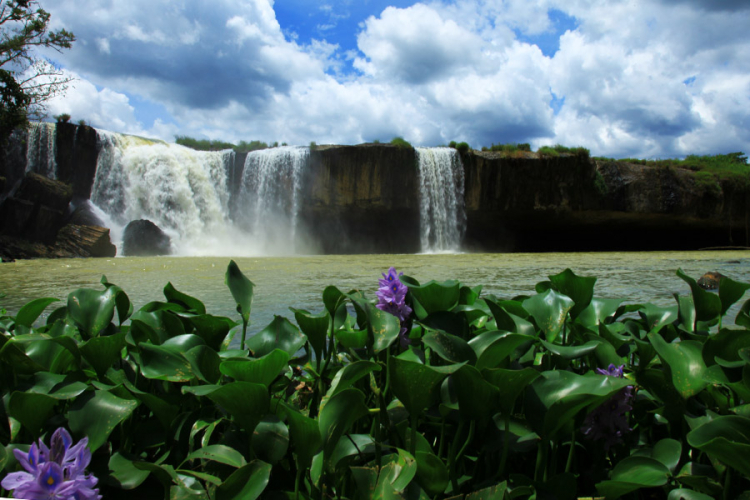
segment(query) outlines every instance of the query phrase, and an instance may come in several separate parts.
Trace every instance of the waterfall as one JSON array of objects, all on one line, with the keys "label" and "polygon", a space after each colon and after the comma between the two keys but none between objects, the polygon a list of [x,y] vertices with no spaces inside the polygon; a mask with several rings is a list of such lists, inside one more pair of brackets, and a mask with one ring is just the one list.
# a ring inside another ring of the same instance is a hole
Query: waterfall
[{"label": "waterfall", "polygon": [[26,167],[25,172],[33,172],[47,177],[53,179],[57,179],[57,169],[55,156],[56,152],[56,125],[52,123],[40,122],[30,122],[27,137]]},{"label": "waterfall", "polygon": [[309,156],[309,148],[285,146],[250,152],[245,162],[239,194],[237,223],[252,236],[266,254],[287,254],[294,253],[297,236],[297,223],[299,203],[300,177]]},{"label": "waterfall", "polygon": [[464,205],[464,173],[459,153],[454,148],[416,148],[418,160],[419,182],[421,248],[422,252],[452,252],[459,251],[465,228],[466,219]]},{"label": "waterfall", "polygon": [[182,146],[101,131],[97,131],[99,152],[96,174],[92,190],[91,201],[105,213],[114,224],[113,234],[120,234],[124,226],[132,220],[147,219],[152,221],[171,237],[174,253],[184,255],[231,255],[246,252],[244,239],[234,231],[228,218],[229,191],[228,182],[228,171],[234,160],[234,151],[208,152],[196,151]]}]

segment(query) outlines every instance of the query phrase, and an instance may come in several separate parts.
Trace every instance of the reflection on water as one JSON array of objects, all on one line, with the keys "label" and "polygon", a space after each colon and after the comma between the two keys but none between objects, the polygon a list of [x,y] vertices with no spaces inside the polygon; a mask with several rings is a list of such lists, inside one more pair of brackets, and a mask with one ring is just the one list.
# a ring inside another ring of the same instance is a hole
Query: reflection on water
[{"label": "reflection on water", "polygon": [[[578,275],[598,277],[594,296],[605,298],[625,298],[627,303],[650,302],[661,305],[674,305],[673,293],[689,294],[689,287],[674,274],[679,267],[696,279],[708,271],[717,271],[738,281],[750,282],[750,252],[746,251],[723,252],[558,253],[523,254],[381,255],[237,258],[238,267],[256,284],[250,332],[258,331],[278,314],[293,319],[289,306],[317,312],[323,309],[321,294],[326,285],[334,285],[343,290],[360,289],[374,299],[380,273],[393,266],[423,283],[432,280],[458,279],[469,286],[484,285],[483,294],[489,293],[508,298],[520,294],[532,294],[536,283],[569,267]],[[224,283],[224,274],[230,259],[225,257],[131,257],[110,259],[77,259],[21,261],[0,265],[0,297],[0,305],[13,314],[25,303],[38,297],[54,297],[65,300],[68,293],[81,286],[102,289],[100,282],[102,275],[125,290],[137,309],[147,302],[164,299],[162,289],[169,281],[179,290],[203,300],[210,314],[223,315],[238,320],[232,297]],[[732,324],[739,304],[727,316]]]}]

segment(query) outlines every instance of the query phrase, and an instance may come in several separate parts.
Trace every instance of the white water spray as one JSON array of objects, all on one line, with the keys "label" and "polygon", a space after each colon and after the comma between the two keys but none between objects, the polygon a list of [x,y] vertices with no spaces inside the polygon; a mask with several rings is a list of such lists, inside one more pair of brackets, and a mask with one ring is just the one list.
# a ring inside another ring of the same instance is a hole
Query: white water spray
[{"label": "white water spray", "polygon": [[185,255],[236,255],[244,246],[240,236],[234,234],[227,216],[229,199],[228,180],[229,166],[233,163],[234,151],[200,152],[182,146],[98,131],[100,151],[91,199],[119,228],[112,232],[119,233],[130,220],[147,219],[152,221],[171,237],[174,253]]},{"label": "white water spray", "polygon": [[309,148],[286,146],[251,152],[247,156],[245,163],[239,195],[237,221],[253,238],[261,247],[264,254],[294,254],[297,236],[297,223],[299,204],[300,176],[309,156]]},{"label": "white water spray", "polygon": [[53,179],[57,179],[57,168],[55,156],[56,152],[56,125],[52,123],[40,122],[31,122],[29,125],[27,139],[27,157],[26,173],[31,172]]},{"label": "white water spray", "polygon": [[416,148],[419,171],[419,180],[421,251],[430,253],[459,251],[465,228],[466,219],[464,204],[464,171],[458,152],[452,148]]}]

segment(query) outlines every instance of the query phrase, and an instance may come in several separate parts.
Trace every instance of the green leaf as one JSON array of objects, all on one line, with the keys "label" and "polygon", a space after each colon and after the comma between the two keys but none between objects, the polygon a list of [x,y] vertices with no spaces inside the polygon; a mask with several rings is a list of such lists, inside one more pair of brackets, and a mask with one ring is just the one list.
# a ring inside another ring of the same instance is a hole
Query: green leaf
[{"label": "green leaf", "polygon": [[136,399],[147,406],[153,413],[163,428],[168,431],[172,431],[172,423],[179,412],[180,408],[174,404],[171,404],[161,397],[151,393],[142,391],[129,382],[125,382],[125,386],[133,395]]},{"label": "green leaf", "polygon": [[281,316],[274,316],[274,320],[262,330],[255,335],[246,340],[245,347],[249,348],[255,357],[261,357],[267,355],[275,349],[280,349],[288,353],[290,357],[294,356],[304,344],[308,338],[304,334],[300,333],[299,329],[287,319]]},{"label": "green leaf", "polygon": [[323,296],[323,301],[325,305],[326,309],[331,317],[335,317],[338,310],[340,306],[346,299],[346,295],[342,292],[335,286],[329,286],[324,289]]},{"label": "green leaf", "polygon": [[216,490],[216,500],[256,500],[263,492],[267,487],[271,473],[272,465],[259,460],[254,460],[236,471],[225,480]]},{"label": "green leaf", "polygon": [[189,454],[184,461],[197,460],[209,460],[225,464],[236,468],[240,468],[247,464],[245,459],[241,453],[233,448],[225,445],[216,444],[203,447]]},{"label": "green leaf", "polygon": [[750,476],[750,462],[748,458],[750,454],[750,419],[740,416],[731,415],[727,416],[719,416],[695,429],[686,435],[689,445],[706,453],[710,456],[739,471],[745,476]]},{"label": "green leaf", "polygon": [[301,309],[289,308],[295,314],[295,319],[301,330],[306,336],[314,350],[318,359],[322,359],[325,355],[327,338],[329,332],[331,328],[332,317],[326,310],[317,315],[310,314],[309,312]]},{"label": "green leaf", "polygon": [[368,342],[368,333],[367,329],[357,331],[341,330],[334,331],[334,334],[337,340],[344,348],[351,349],[361,349],[366,347]]},{"label": "green leaf", "polygon": [[627,380],[614,377],[597,375],[592,373],[584,376],[565,371],[546,371],[529,386],[530,390],[526,392],[526,415],[536,432],[543,436],[552,437],[555,433],[576,416],[578,412],[589,406],[594,406],[602,403],[621,390],[632,383]]},{"label": "green leaf", "polygon": [[713,497],[689,489],[683,488],[678,488],[670,491],[667,500],[713,500]]},{"label": "green leaf", "polygon": [[286,455],[289,445],[289,428],[276,415],[270,414],[261,420],[255,429],[252,444],[253,451],[257,457],[267,462],[274,464],[283,459]]},{"label": "green leaf", "polygon": [[497,331],[489,331],[481,334],[471,340],[469,344],[475,352],[478,357],[475,367],[479,370],[486,368],[494,368],[498,366],[505,360],[509,358],[517,349],[525,344],[531,345],[535,338],[527,335]]},{"label": "green leaf", "polygon": [[545,333],[547,341],[554,342],[554,341],[564,325],[568,313],[574,306],[574,302],[568,297],[558,293],[551,289],[542,294],[538,294],[524,301],[523,306],[534,318],[537,324]]},{"label": "green leaf", "polygon": [[308,467],[313,457],[320,451],[322,444],[322,439],[317,421],[301,414],[297,410],[286,404],[283,404],[286,415],[288,419],[291,442],[294,448],[298,458],[298,464],[303,467]]},{"label": "green leaf", "polygon": [[664,326],[672,323],[679,318],[678,306],[662,307],[651,304],[645,304],[639,312],[646,322],[646,330],[652,332],[657,332]]},{"label": "green leaf", "polygon": [[576,318],[576,322],[595,331],[597,326],[602,323],[607,319],[615,315],[623,299],[607,299],[593,298],[589,304]]},{"label": "green leaf", "polygon": [[663,362],[669,367],[672,383],[682,397],[686,399],[702,391],[708,383],[705,379],[707,370],[701,354],[701,344],[695,341],[684,341],[676,343],[667,343],[659,333],[650,333],[647,337]]},{"label": "green leaf", "polygon": [[97,390],[88,392],[78,397],[73,403],[69,412],[69,423],[71,431],[76,434],[89,437],[89,447],[92,453],[105,443],[108,437],[119,423],[128,418],[140,403],[136,401],[123,399],[103,390]]},{"label": "green leaf", "polygon": [[382,311],[373,305],[368,303],[366,308],[368,320],[368,332],[371,336],[373,340],[373,350],[376,354],[388,348],[399,336],[401,327],[398,318],[387,312]]},{"label": "green leaf", "polygon": [[179,316],[189,323],[194,329],[193,333],[204,340],[207,345],[216,351],[219,351],[223,342],[231,328],[236,324],[228,318],[209,315],[188,315],[180,314]]},{"label": "green leaf", "polygon": [[112,289],[111,291],[114,295],[119,324],[122,325],[133,313],[133,306],[127,294],[119,287],[109,282],[103,274],[101,282],[107,289]]},{"label": "green leaf", "polygon": [[272,383],[287,366],[289,359],[289,354],[283,350],[275,349],[263,357],[256,359],[231,359],[222,361],[219,368],[222,373],[239,381],[251,382],[265,385],[267,388]]},{"label": "green leaf", "polygon": [[465,361],[470,364],[476,363],[477,357],[475,353],[467,342],[461,338],[439,330],[429,330],[422,338],[423,344],[431,349],[442,358],[450,363],[457,363]]},{"label": "green leaf", "polygon": [[[504,301],[497,303],[487,298],[485,301],[493,316],[498,330],[516,333],[535,337],[537,333],[533,325],[527,321],[521,316],[517,315],[506,310],[513,301]],[[517,310],[515,306],[512,309]]]},{"label": "green leaf", "polygon": [[185,310],[192,312],[199,315],[203,315],[206,314],[206,309],[204,304],[199,300],[175,289],[171,282],[168,282],[163,291],[166,298],[169,303],[177,304],[185,308]]},{"label": "green leaf", "polygon": [[237,305],[237,310],[242,317],[245,323],[249,322],[249,318],[251,313],[254,285],[240,270],[234,260],[230,260],[225,276],[225,283],[229,288],[232,295]]},{"label": "green leaf", "polygon": [[435,454],[416,450],[415,457],[417,464],[416,480],[421,487],[432,497],[443,493],[448,485],[449,481],[449,472],[446,466]]},{"label": "green leaf", "polygon": [[459,370],[465,363],[456,364],[443,367],[433,367],[395,357],[390,360],[390,380],[394,395],[402,402],[410,414],[418,414],[439,400],[440,385],[447,376]]},{"label": "green leaf", "polygon": [[8,403],[8,415],[16,419],[36,437],[40,435],[40,430],[44,424],[52,414],[52,411],[58,402],[58,400],[48,395],[35,393],[14,391],[10,396]]},{"label": "green leaf", "polygon": [[51,303],[59,301],[59,299],[53,298],[39,298],[31,301],[23,306],[18,312],[15,319],[16,324],[28,327],[32,327],[34,323],[42,313]]},{"label": "green leaf", "polygon": [[68,296],[67,307],[69,315],[82,331],[85,339],[97,335],[110,324],[114,316],[116,303],[114,299],[115,293],[109,289],[100,292],[96,290],[82,288],[70,293]]},{"label": "green leaf", "polygon": [[501,410],[505,415],[511,415],[517,399],[527,386],[541,375],[539,372],[531,368],[525,368],[521,370],[514,370],[500,369],[482,370],[482,374],[485,379],[499,389],[498,399]]},{"label": "green leaf", "polygon": [[381,367],[377,363],[365,360],[361,360],[348,364],[338,371],[331,382],[330,386],[321,404],[321,408],[324,407],[328,399],[337,393],[354,385],[359,380],[374,371],[381,371]]},{"label": "green leaf", "polygon": [[617,464],[612,472],[612,480],[600,482],[596,485],[597,491],[608,499],[616,499],[641,488],[648,488],[662,486],[667,483],[670,475],[669,470],[660,462],[652,458],[637,456],[632,456],[624,459]]},{"label": "green leaf", "polygon": [[331,397],[327,404],[321,411],[319,417],[319,428],[323,443],[324,456],[330,456],[338,441],[343,434],[349,430],[353,423],[362,417],[368,414],[368,409],[364,402],[365,398],[364,394],[356,389],[350,388],[342,391]]},{"label": "green leaf", "polygon": [[577,359],[588,355],[595,351],[602,341],[597,340],[593,340],[581,345],[562,346],[557,344],[551,344],[540,339],[539,342],[550,352],[564,359],[568,360]]},{"label": "green leaf", "polygon": [[674,472],[680,460],[682,449],[682,445],[680,442],[670,438],[660,439],[655,445],[650,456],[666,466],[670,471]]},{"label": "green leaf", "polygon": [[742,306],[735,319],[735,323],[739,326],[742,326],[746,328],[750,329],[750,300],[747,300]]},{"label": "green leaf", "polygon": [[440,283],[432,280],[424,285],[413,285],[407,284],[409,292],[420,304],[428,315],[429,314],[440,311],[449,311],[458,304],[460,296],[460,283],[454,280],[451,280]]},{"label": "green leaf", "polygon": [[183,353],[183,357],[191,364],[191,371],[201,380],[210,384],[214,384],[218,382],[221,375],[219,367],[221,362],[220,358],[216,351],[210,347],[205,345],[198,345]]},{"label": "green leaf", "polygon": [[192,371],[191,363],[182,355],[182,349],[178,346],[170,346],[154,345],[146,343],[142,343],[138,346],[141,352],[141,372],[144,377],[151,379],[164,380],[172,382],[187,382],[194,379],[195,375]]},{"label": "green leaf", "polygon": [[[696,310],[697,321],[708,321],[720,316],[722,313],[722,300],[716,295],[701,288],[694,279],[688,276],[679,268],[676,275],[690,286]],[[736,289],[730,286],[731,291],[736,293]],[[733,296],[735,294],[730,292],[729,295]]]},{"label": "green leaf", "polygon": [[404,449],[396,448],[397,453],[391,454],[384,458],[384,462],[381,476],[386,475],[382,479],[386,481],[398,492],[402,492],[409,484],[416,475],[418,466],[414,457]]},{"label": "green leaf", "polygon": [[109,463],[109,467],[110,473],[109,478],[113,479],[118,486],[125,490],[131,490],[141,485],[149,475],[149,471],[136,468],[133,464],[133,460],[127,458],[119,452],[115,452],[110,458]]},{"label": "green leaf", "polygon": [[208,397],[232,416],[248,433],[252,433],[259,422],[268,411],[270,403],[268,389],[264,385],[239,381],[241,382],[232,382],[212,390],[204,395]]},{"label": "green leaf", "polygon": [[707,367],[716,364],[716,359],[719,358],[726,361],[744,361],[740,354],[743,349],[750,348],[750,331],[744,330],[731,330],[723,329],[716,334],[709,337],[702,346],[702,358]]},{"label": "green leaf", "polygon": [[455,385],[455,389],[459,404],[459,411],[462,418],[469,420],[478,420],[482,427],[496,412],[500,405],[499,400],[499,390],[492,384],[483,379],[478,370],[472,366],[464,365],[455,373],[450,376]]},{"label": "green leaf", "polygon": [[548,277],[557,290],[574,301],[575,305],[570,311],[571,319],[575,320],[580,315],[582,311],[588,307],[592,300],[594,287],[597,279],[594,277],[581,277],[577,276],[568,268],[560,274]]},{"label": "green leaf", "polygon": [[721,303],[721,316],[724,316],[731,306],[743,297],[746,291],[750,288],[750,284],[748,283],[737,282],[727,277],[725,277],[720,280],[718,293]]},{"label": "green leaf", "polygon": [[125,338],[125,332],[121,332],[114,335],[94,337],[90,339],[80,346],[79,351],[84,358],[95,370],[101,379],[107,371],[117,360],[121,359],[121,352],[126,343]]}]

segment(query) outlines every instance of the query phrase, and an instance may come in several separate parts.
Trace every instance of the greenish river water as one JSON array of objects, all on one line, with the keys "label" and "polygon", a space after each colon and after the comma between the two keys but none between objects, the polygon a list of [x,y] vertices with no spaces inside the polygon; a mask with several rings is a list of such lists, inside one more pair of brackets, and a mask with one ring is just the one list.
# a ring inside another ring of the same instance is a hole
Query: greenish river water
[{"label": "greenish river water", "polygon": [[[484,285],[483,293],[491,293],[503,297],[534,293],[534,284],[569,267],[578,275],[598,277],[594,296],[605,298],[625,298],[627,303],[650,302],[661,305],[674,305],[673,293],[689,294],[689,286],[674,274],[679,267],[696,279],[708,271],[717,271],[738,281],[750,282],[750,251],[724,251],[720,252],[654,252],[598,253],[364,255],[235,258],[239,268],[256,284],[250,332],[258,331],[278,315],[293,319],[289,307],[303,308],[317,313],[323,309],[321,294],[326,285],[334,285],[345,291],[358,288],[374,299],[380,273],[393,266],[423,283],[432,280],[457,279],[470,286]],[[178,290],[203,300],[210,314],[223,315],[238,320],[234,302],[224,282],[224,274],[230,259],[226,257],[153,257],[139,258],[38,260],[0,264],[0,305],[13,315],[24,304],[35,298],[54,297],[65,300],[69,292],[81,287],[101,289],[100,280],[103,275],[126,291],[136,309],[150,301],[165,300],[161,290],[170,281]],[[739,308],[739,303],[728,313],[727,322],[732,324]]]}]

